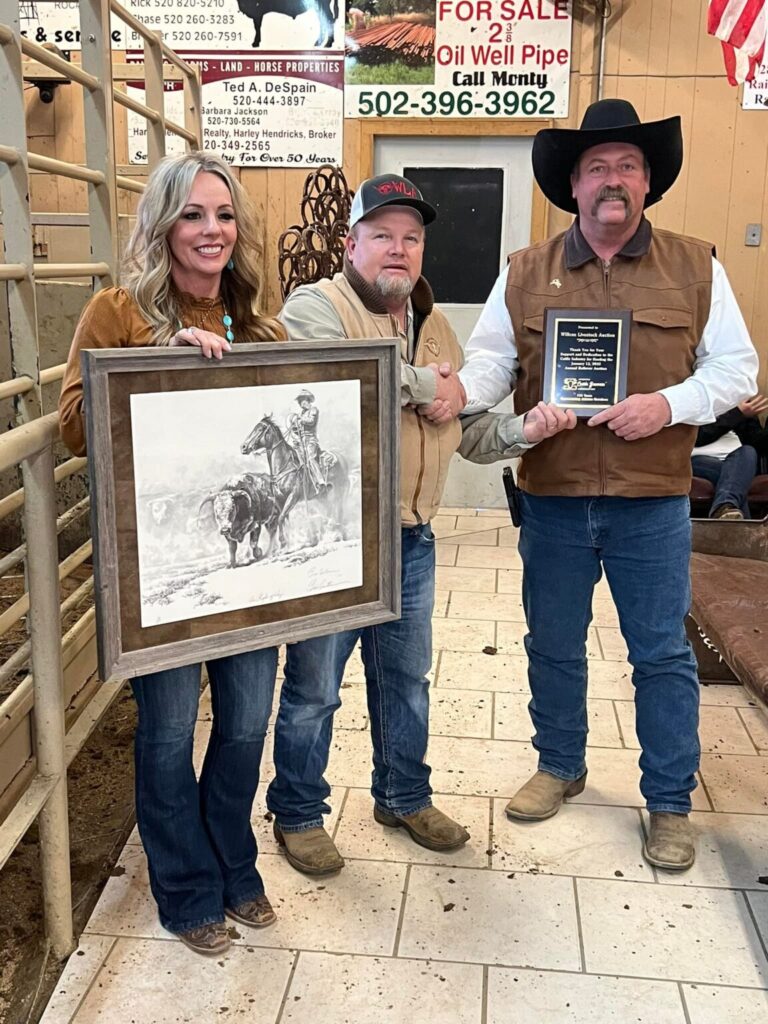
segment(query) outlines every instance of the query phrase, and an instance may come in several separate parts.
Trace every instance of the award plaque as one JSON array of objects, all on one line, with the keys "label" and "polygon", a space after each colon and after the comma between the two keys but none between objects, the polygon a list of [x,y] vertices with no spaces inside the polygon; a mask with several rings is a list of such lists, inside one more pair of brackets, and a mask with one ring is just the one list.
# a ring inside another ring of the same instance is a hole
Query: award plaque
[{"label": "award plaque", "polygon": [[547,308],[545,312],[544,338],[543,400],[574,411],[579,418],[591,416],[617,403],[626,397],[628,355],[632,310],[580,309]]}]

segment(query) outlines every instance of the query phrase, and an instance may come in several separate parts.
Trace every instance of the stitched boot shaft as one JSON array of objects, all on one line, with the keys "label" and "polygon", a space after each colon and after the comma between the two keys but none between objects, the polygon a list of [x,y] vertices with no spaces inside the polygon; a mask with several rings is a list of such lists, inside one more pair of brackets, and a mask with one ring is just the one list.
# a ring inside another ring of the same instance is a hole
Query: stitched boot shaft
[{"label": "stitched boot shaft", "polygon": [[653,811],[650,815],[650,834],[644,845],[644,857],[652,865],[670,870],[682,871],[691,867],[695,858],[694,834],[687,815]]},{"label": "stitched boot shaft", "polygon": [[580,794],[585,788],[587,773],[576,780],[562,780],[547,772],[537,771],[531,779],[525,783],[507,804],[506,813],[509,818],[524,820],[544,820],[556,814],[565,798]]},{"label": "stitched boot shaft", "polygon": [[345,863],[327,832],[321,827],[295,832],[283,832],[275,821],[273,825],[274,836],[284,851],[288,861],[297,870],[308,875],[325,875],[335,873],[342,869]]},{"label": "stitched boot shaft", "polygon": [[439,851],[445,851],[455,849],[465,844],[470,837],[468,831],[435,807],[431,806],[408,816],[395,816],[374,805],[374,817],[377,822],[388,827],[405,828],[414,842],[428,849]]}]

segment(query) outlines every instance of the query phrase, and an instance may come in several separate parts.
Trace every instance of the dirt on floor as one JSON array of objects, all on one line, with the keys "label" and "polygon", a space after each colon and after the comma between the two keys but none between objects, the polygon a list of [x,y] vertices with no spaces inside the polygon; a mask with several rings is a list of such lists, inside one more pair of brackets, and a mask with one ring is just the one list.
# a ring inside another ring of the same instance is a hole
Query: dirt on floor
[{"label": "dirt on floor", "polygon": [[[79,937],[134,825],[133,766],[133,743],[136,721],[136,707],[128,687],[115,700],[73,762],[68,773],[68,786],[72,892],[75,935]],[[45,941],[38,829],[32,826],[0,872],[0,1024],[37,1024],[63,967],[51,954]],[[0,579],[0,612],[11,606],[25,592],[22,575],[9,575]],[[0,639],[0,663],[4,662],[27,638],[24,618]],[[81,565],[61,584],[62,601],[93,573],[91,565]],[[66,631],[93,602],[89,593],[62,621],[62,632]],[[26,666],[0,686],[0,702],[24,677],[30,668]]]},{"label": "dirt on floor", "polygon": [[[133,772],[133,742],[137,709],[128,688],[114,702],[69,768],[69,809],[72,889],[75,935],[80,935],[134,825]],[[5,1024],[37,1024],[63,967],[50,954],[45,941],[37,827],[33,825],[0,873],[0,1023]]]}]

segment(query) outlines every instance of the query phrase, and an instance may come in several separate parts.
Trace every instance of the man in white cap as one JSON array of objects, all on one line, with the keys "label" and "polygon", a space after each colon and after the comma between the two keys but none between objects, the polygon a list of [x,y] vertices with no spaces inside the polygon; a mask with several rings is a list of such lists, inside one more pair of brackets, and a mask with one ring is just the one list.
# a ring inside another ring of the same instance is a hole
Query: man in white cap
[{"label": "man in white cap", "polygon": [[590,105],[579,129],[544,129],[533,140],[534,178],[550,201],[578,217],[565,233],[513,254],[492,292],[468,344],[461,378],[468,396],[467,414],[489,409],[514,390],[517,413],[530,409],[542,395],[543,318],[547,308],[631,310],[627,398],[577,424],[576,429],[527,447],[519,470],[524,607],[529,631],[525,639],[538,771],[507,804],[511,819],[540,820],[556,814],[564,798],[582,793],[586,783],[587,687],[586,636],[591,617],[593,588],[605,571],[633,668],[642,793],[651,817],[643,854],[651,864],[676,871],[692,866],[696,852],[688,818],[699,761],[697,672],[683,624],[690,602],[690,530],[688,500],[691,452],[698,427],[754,393],[757,357],[722,266],[713,257],[711,244],[653,228],[642,212],[670,189],[682,165],[682,137],[679,117],[643,124],[629,102],[613,98]]},{"label": "man in white cap", "polygon": [[[319,657],[317,639],[304,657],[303,644],[290,645],[275,732],[275,775],[266,800],[275,817],[275,833],[293,867],[313,875],[339,870],[345,863],[322,825],[329,788],[324,778],[339,690],[348,658],[359,639],[365,668],[373,747],[374,818],[383,825],[404,829],[415,842],[432,850],[447,851],[460,847],[470,838],[467,831],[431,804],[430,768],[426,763],[429,703],[427,675],[431,665],[431,627],[435,574],[435,539],[429,524],[441,500],[449,463],[463,436],[457,417],[465,401],[456,373],[463,354],[445,315],[435,306],[430,286],[421,275],[426,227],[437,215],[412,181],[390,173],[364,181],[353,200],[343,273],[291,292],[280,315],[291,338],[318,339],[396,337],[401,343],[401,506],[402,616],[398,621],[329,636],[325,657]],[[520,440],[537,440],[576,424],[573,416],[541,404],[527,416],[481,417],[467,430],[464,449],[484,462],[489,450],[512,457]],[[419,409],[428,410],[438,423],[420,416]]]}]

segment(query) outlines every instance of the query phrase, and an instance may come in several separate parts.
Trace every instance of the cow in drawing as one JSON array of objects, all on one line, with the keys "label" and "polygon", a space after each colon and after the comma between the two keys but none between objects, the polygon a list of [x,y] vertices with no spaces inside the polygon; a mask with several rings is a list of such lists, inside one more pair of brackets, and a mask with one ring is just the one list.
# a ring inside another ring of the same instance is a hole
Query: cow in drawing
[{"label": "cow in drawing", "polygon": [[217,492],[206,497],[201,504],[198,513],[201,517],[206,506],[210,506],[218,531],[228,543],[231,569],[236,567],[238,545],[248,537],[252,562],[262,557],[258,542],[262,526],[269,532],[277,519],[278,512],[269,478],[261,474],[244,473],[226,484]]}]

